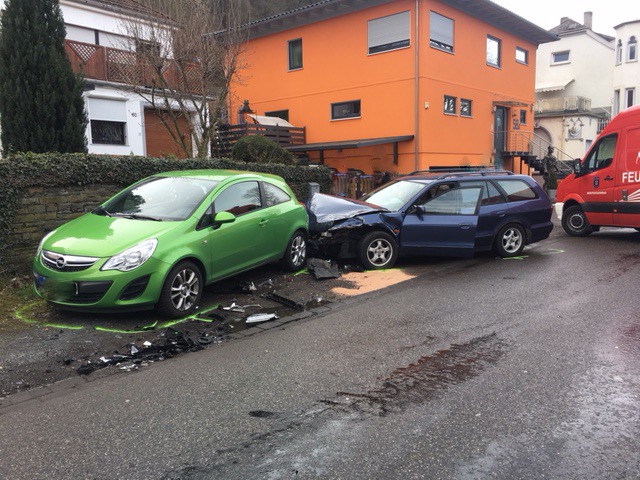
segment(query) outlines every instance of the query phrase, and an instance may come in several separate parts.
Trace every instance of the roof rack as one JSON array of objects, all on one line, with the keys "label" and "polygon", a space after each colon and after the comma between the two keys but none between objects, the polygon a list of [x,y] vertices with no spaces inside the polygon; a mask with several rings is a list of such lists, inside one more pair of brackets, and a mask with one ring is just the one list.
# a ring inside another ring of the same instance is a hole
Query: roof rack
[{"label": "roof rack", "polygon": [[410,173],[407,175],[412,175],[431,174],[433,179],[442,179],[452,177],[475,175],[483,176],[492,175],[515,175],[511,171],[499,169],[486,169],[481,167],[476,169],[466,168],[439,169],[417,170]]}]

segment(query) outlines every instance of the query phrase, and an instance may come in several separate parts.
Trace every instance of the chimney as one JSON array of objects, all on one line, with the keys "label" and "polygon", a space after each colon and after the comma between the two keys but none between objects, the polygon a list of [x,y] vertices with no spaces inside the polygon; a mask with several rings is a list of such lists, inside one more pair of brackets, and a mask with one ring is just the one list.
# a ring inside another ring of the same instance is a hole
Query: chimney
[{"label": "chimney", "polygon": [[588,29],[592,29],[593,13],[589,11],[588,12],[584,12],[584,27],[585,25]]}]

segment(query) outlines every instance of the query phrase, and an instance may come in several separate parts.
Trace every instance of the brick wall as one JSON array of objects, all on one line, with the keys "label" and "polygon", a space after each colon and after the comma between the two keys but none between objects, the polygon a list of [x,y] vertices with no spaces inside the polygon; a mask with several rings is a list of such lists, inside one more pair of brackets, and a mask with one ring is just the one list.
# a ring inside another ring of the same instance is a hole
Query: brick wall
[{"label": "brick wall", "polygon": [[55,187],[34,187],[27,189],[13,218],[11,229],[7,238],[10,251],[8,268],[21,273],[27,273],[30,269],[31,262],[41,238],[47,233],[64,223],[82,214],[91,210],[122,189],[114,185],[85,185],[81,186]]}]

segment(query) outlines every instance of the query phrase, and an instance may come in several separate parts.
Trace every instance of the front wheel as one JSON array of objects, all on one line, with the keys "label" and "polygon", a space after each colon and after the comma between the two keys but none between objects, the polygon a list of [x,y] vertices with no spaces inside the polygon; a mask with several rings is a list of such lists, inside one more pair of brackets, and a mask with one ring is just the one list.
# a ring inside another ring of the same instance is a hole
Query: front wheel
[{"label": "front wheel", "polygon": [[504,258],[517,256],[521,254],[524,248],[526,238],[524,229],[520,225],[514,224],[505,226],[501,229],[496,238],[495,248],[499,255]]},{"label": "front wheel", "polygon": [[369,233],[362,238],[358,245],[358,256],[360,261],[365,268],[371,270],[390,268],[395,264],[398,255],[397,246],[395,240],[390,234],[379,231],[375,231]]},{"label": "front wheel", "polygon": [[193,313],[197,307],[202,296],[203,282],[202,275],[199,268],[192,262],[188,261],[184,261],[173,267],[167,276],[161,291],[159,302],[156,307],[159,313],[165,316],[173,318],[179,318],[187,316]]},{"label": "front wheel", "polygon": [[289,241],[284,255],[281,260],[281,264],[284,269],[294,272],[303,268],[307,259],[307,241],[305,233],[301,231],[296,231]]},{"label": "front wheel", "polygon": [[593,228],[588,221],[584,212],[580,206],[575,205],[566,209],[562,215],[562,226],[566,233],[572,236],[579,237],[583,237],[587,236],[593,232]]}]

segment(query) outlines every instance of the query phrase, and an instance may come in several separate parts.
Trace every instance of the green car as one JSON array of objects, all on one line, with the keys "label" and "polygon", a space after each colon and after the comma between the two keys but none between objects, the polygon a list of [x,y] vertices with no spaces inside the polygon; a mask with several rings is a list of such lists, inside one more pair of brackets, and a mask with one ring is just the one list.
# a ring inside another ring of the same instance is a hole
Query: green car
[{"label": "green car", "polygon": [[308,218],[305,209],[282,178],[274,175],[222,170],[192,170],[161,173],[144,179],[124,190],[97,208],[61,226],[44,237],[39,246],[33,265],[33,278],[36,292],[46,300],[65,309],[107,311],[114,309],[136,310],[155,307],[163,315],[178,318],[192,314],[197,307],[205,285],[268,263],[280,261],[285,270],[295,271],[305,267]]}]

